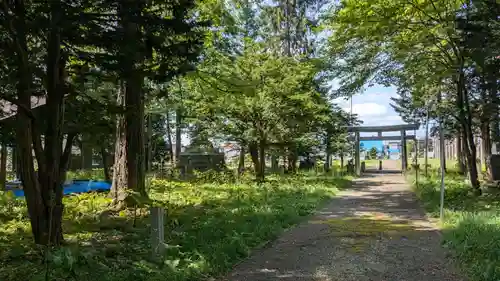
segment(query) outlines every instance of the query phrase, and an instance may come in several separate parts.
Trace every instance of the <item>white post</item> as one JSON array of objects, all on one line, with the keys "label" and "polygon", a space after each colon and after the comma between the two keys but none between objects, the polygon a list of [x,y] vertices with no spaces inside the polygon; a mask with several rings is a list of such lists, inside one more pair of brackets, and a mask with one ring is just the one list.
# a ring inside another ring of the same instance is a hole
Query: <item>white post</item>
[{"label": "white post", "polygon": [[151,207],[150,211],[151,219],[151,243],[153,256],[158,257],[162,255],[164,251],[164,208],[160,207]]}]

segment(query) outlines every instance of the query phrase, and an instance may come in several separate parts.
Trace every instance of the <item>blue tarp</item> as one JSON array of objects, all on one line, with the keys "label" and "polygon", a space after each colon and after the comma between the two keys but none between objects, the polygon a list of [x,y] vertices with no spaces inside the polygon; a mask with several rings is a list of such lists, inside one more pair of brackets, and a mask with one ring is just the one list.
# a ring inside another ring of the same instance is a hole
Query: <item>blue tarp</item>
[{"label": "blue tarp", "polygon": [[[111,186],[111,183],[104,181],[79,180],[78,180],[74,180],[71,184],[64,185],[63,190],[63,194],[65,195],[95,191],[103,191],[110,190]],[[7,190],[12,191],[16,197],[24,197],[24,190],[15,187],[20,185],[20,182],[13,182],[7,182]]]}]

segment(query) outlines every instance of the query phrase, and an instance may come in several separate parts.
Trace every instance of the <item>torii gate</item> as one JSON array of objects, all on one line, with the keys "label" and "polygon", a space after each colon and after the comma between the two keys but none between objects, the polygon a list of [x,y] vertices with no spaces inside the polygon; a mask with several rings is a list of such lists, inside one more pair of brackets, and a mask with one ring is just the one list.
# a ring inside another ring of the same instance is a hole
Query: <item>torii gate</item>
[{"label": "torii gate", "polygon": [[[348,132],[352,132],[356,135],[354,137],[355,145],[355,156],[354,154],[355,162],[355,171],[357,176],[361,175],[360,148],[360,141],[388,140],[401,140],[401,148],[402,172],[406,171],[408,166],[406,140],[415,140],[415,135],[406,135],[406,131],[413,130],[417,130],[420,126],[417,124],[404,124],[400,125],[378,126],[353,126],[347,127]],[[400,132],[400,136],[382,136],[382,132]],[[379,136],[360,137],[360,133],[377,133]]]}]

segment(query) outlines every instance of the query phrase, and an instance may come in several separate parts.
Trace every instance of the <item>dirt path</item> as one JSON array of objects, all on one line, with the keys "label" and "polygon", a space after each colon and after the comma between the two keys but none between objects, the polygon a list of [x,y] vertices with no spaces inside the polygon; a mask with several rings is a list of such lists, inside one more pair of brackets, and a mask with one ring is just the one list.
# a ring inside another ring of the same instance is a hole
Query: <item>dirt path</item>
[{"label": "dirt path", "polygon": [[465,280],[451,264],[440,244],[439,232],[428,222],[401,174],[378,174],[365,176],[355,182],[352,188],[342,191],[339,196],[310,220],[288,231],[268,248],[259,251],[235,268],[224,280],[239,281],[246,280],[259,281],[282,280],[335,281],[426,281],[431,280],[442,281],[451,280],[458,281]]}]

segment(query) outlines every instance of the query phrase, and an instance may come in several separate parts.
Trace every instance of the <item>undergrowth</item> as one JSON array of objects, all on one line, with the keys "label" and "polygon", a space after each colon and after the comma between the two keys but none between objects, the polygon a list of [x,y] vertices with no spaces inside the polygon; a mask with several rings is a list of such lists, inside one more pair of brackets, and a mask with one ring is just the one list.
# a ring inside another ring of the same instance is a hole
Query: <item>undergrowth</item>
[{"label": "undergrowth", "polygon": [[[500,193],[496,190],[491,190],[480,196],[475,196],[463,177],[455,173],[451,173],[445,177],[445,196],[443,230],[443,242],[444,246],[451,249],[455,256],[472,280],[483,281],[495,281],[500,280]],[[440,194],[440,177],[437,172],[433,171],[428,178],[421,177],[418,186],[414,185],[415,192],[420,199],[431,216],[439,218]]]},{"label": "undergrowth", "polygon": [[[49,253],[50,280],[101,280],[105,281],[124,280],[198,280],[222,274],[239,261],[249,255],[251,250],[274,238],[285,229],[297,223],[325,200],[333,196],[338,188],[348,184],[348,180],[324,176],[306,175],[279,177],[270,177],[266,183],[259,185],[251,181],[242,180],[223,183],[214,179],[214,175],[207,174],[195,181],[186,182],[152,179],[150,186],[150,197],[165,208],[165,256],[160,259],[153,259],[151,253],[149,212],[146,208],[135,211],[123,211],[117,214],[106,211],[110,200],[103,194],[91,193],[65,197],[64,228],[66,245]],[[0,193],[0,280],[18,281],[35,280],[45,280],[45,269],[43,265],[43,251],[33,245],[24,200],[12,197],[11,193]]]},{"label": "undergrowth", "polygon": [[65,177],[69,180],[104,180],[105,178],[104,169],[99,169],[84,170],[68,171]]}]

